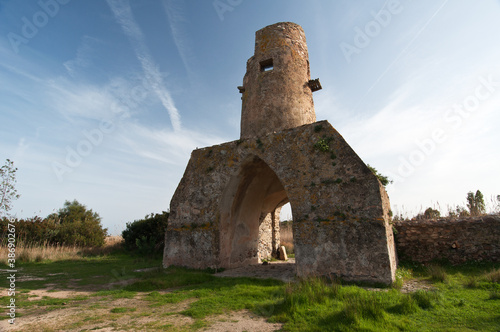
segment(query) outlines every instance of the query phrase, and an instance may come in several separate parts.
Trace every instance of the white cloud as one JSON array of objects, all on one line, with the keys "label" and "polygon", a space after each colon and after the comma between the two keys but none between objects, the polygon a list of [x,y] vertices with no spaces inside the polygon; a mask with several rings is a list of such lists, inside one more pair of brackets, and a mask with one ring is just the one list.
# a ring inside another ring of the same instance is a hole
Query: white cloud
[{"label": "white cloud", "polygon": [[185,1],[181,0],[163,0],[163,6],[168,18],[168,21],[173,38],[179,54],[186,70],[191,84],[197,81],[195,72],[192,70],[191,65],[195,58],[190,41],[185,31],[184,25],[190,24],[184,12]]},{"label": "white cloud", "polygon": [[84,36],[81,41],[76,53],[76,57],[63,63],[63,65],[71,76],[75,76],[77,73],[79,71],[86,68],[91,65],[93,56],[94,48],[97,46],[95,45],[100,43],[100,40],[89,36]]},{"label": "white cloud", "polygon": [[165,88],[162,76],[158,68],[155,64],[145,43],[143,33],[133,17],[129,2],[124,0],[107,0],[108,4],[113,12],[116,19],[131,42],[137,58],[141,64],[150,89],[157,95],[165,109],[168,111],[174,131],[179,131],[181,127],[180,115],[177,109],[169,91]]},{"label": "white cloud", "polygon": [[119,139],[124,142],[137,157],[142,157],[180,166],[184,168],[192,150],[198,147],[203,147],[210,146],[224,142],[222,138],[214,136],[207,136],[191,130],[183,129],[177,132],[173,132],[164,130],[157,130],[133,123],[128,123],[123,129],[123,134]]}]

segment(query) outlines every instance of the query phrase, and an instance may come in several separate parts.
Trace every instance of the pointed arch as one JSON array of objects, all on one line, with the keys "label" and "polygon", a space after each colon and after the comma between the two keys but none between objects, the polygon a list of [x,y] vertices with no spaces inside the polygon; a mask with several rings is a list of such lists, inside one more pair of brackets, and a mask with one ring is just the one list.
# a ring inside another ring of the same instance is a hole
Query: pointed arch
[{"label": "pointed arch", "polygon": [[232,176],[222,195],[220,210],[220,261],[222,266],[226,268],[258,263],[260,259],[275,255],[279,246],[279,216],[280,208],[289,201],[286,191],[279,178],[266,162],[253,154],[244,161],[236,174]]}]

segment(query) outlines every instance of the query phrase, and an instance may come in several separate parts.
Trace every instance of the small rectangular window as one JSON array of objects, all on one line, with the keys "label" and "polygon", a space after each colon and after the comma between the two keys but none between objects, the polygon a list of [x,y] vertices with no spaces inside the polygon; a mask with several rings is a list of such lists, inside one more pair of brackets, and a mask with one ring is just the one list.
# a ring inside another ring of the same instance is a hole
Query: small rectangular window
[{"label": "small rectangular window", "polygon": [[273,58],[266,60],[260,62],[260,66],[261,72],[265,72],[268,71],[273,70]]}]

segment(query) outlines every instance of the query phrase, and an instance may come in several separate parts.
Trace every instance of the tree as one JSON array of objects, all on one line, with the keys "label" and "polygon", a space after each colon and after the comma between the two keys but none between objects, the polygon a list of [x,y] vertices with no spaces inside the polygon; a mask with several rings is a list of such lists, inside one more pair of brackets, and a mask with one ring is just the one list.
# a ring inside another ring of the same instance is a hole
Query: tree
[{"label": "tree", "polygon": [[71,201],[66,201],[63,208],[59,209],[59,211],[48,216],[46,220],[54,220],[59,226],[59,231],[56,236],[56,242],[63,243],[69,245],[74,245],[88,247],[96,247],[101,246],[105,243],[105,239],[107,235],[107,228],[102,228],[100,216],[97,213],[87,209],[87,207],[81,204],[76,200]]},{"label": "tree", "polygon": [[162,211],[162,214],[155,213],[145,217],[144,219],[134,221],[126,224],[126,229],[122,232],[125,248],[143,255],[148,255],[160,253],[163,251],[164,245],[165,233],[168,222],[169,212]]},{"label": "tree", "polygon": [[379,180],[382,184],[384,186],[389,185],[387,184],[394,182],[388,178],[388,177],[381,174],[373,167],[368,164],[367,163],[367,167],[371,170],[374,175],[376,175]]},{"label": "tree", "polygon": [[478,189],[475,194],[472,192],[468,192],[467,197],[467,206],[469,210],[471,216],[477,216],[485,214],[486,211],[485,204],[483,195]]},{"label": "tree", "polygon": [[8,212],[12,207],[11,205],[13,200],[18,199],[20,196],[15,188],[16,180],[16,174],[17,168],[14,167],[14,163],[9,159],[6,159],[5,165],[0,168],[0,217],[3,215],[8,216]]},{"label": "tree", "polygon": [[436,219],[440,217],[440,211],[436,210],[437,209],[433,209],[430,207],[425,210],[424,215],[426,219]]},{"label": "tree", "polygon": [[471,216],[470,215],[470,214],[464,207],[456,205],[455,209],[451,208],[449,208],[448,214],[448,218],[467,217]]}]

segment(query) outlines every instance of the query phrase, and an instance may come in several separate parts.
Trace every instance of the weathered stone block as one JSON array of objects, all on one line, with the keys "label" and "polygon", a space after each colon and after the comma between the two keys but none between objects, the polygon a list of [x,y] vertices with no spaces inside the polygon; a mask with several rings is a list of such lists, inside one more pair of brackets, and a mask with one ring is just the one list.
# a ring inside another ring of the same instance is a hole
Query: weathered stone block
[{"label": "weathered stone block", "polygon": [[279,251],[279,259],[285,261],[289,260],[288,259],[287,253],[286,252],[286,248],[284,246],[280,246]]}]

